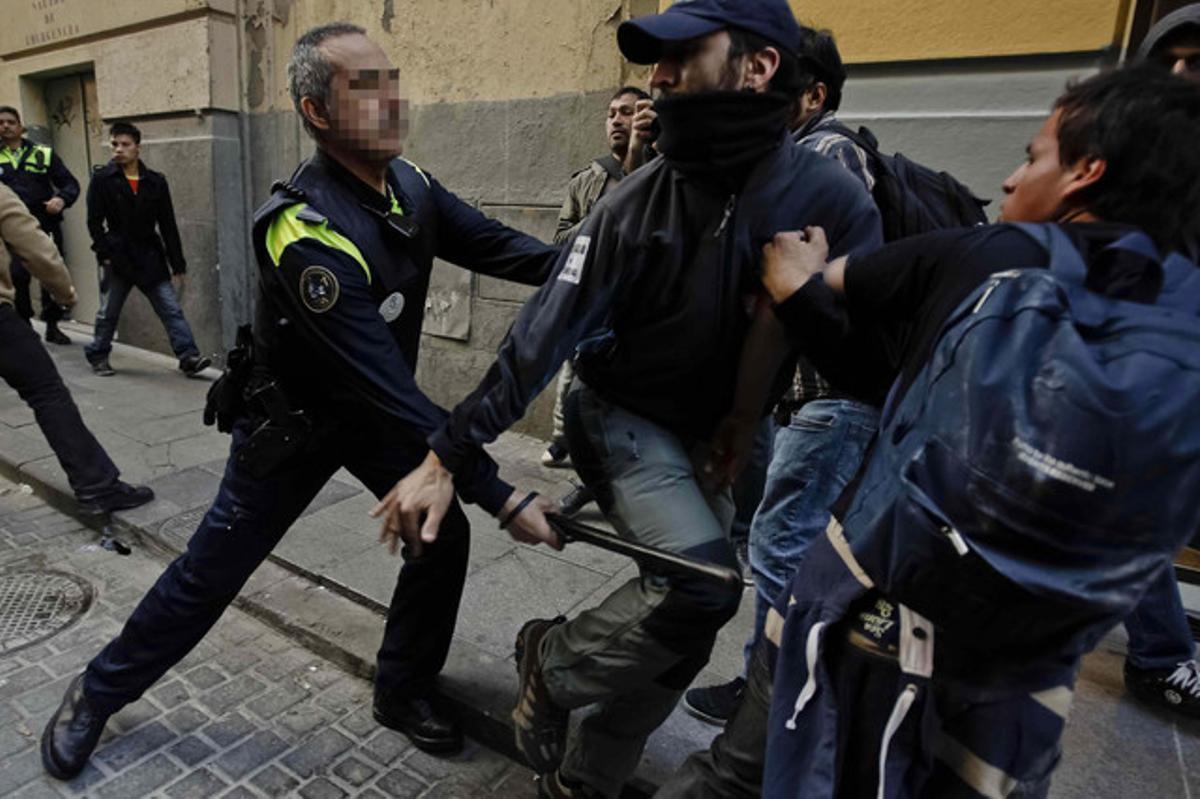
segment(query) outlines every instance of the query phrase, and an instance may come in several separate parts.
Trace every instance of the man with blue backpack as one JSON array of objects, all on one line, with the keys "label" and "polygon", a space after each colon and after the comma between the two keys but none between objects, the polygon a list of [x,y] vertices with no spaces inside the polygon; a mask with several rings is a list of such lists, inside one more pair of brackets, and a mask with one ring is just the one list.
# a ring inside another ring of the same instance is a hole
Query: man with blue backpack
[{"label": "man with blue backpack", "polygon": [[659,796],[1046,796],[1081,659],[1110,628],[1125,618],[1200,525],[1200,350],[1200,272],[1193,263],[1200,227],[1200,92],[1161,71],[1137,69],[1098,76],[1069,88],[1028,148],[1029,158],[1004,184],[1003,220],[1020,224],[940,232],[898,242],[864,258],[827,263],[822,231],[780,235],[765,248],[764,279],[782,321],[820,371],[836,383],[857,363],[880,363],[874,379],[889,391],[879,438],[861,474],[836,504],[829,529],[809,547],[794,579],[768,616],[762,655],[740,706],[710,751],[692,757]]}]

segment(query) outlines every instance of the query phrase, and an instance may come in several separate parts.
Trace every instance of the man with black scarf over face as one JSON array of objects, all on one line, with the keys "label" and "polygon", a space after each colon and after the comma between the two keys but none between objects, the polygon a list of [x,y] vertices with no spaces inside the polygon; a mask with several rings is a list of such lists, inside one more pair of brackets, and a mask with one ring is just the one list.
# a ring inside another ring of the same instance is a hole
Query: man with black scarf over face
[{"label": "man with black scarf over face", "polygon": [[[786,129],[798,91],[794,50],[801,32],[786,0],[695,0],[622,24],[617,36],[623,54],[634,63],[656,63],[651,82],[661,134],[656,145],[662,157],[634,172],[598,203],[563,253],[550,280],[527,302],[482,382],[428,439],[432,453],[380,503],[385,537],[401,538],[414,550],[436,539],[441,514],[451,500],[453,476],[521,415],[566,358],[575,355],[579,379],[566,404],[568,448],[577,470],[620,535],[637,541],[732,567],[736,563],[727,537],[734,508],[726,484],[766,407],[765,393],[739,389],[739,368],[746,343],[772,334],[773,316],[758,302],[761,247],[774,233],[819,224],[830,225],[833,251],[863,255],[881,245],[879,214],[862,184],[836,163],[794,145]],[[517,745],[540,775],[543,796],[615,795],[637,766],[645,742],[708,659],[717,631],[736,611],[742,590],[644,572],[574,620],[532,620],[517,637],[520,703],[514,712]],[[567,742],[568,712],[595,703],[596,707]]]}]

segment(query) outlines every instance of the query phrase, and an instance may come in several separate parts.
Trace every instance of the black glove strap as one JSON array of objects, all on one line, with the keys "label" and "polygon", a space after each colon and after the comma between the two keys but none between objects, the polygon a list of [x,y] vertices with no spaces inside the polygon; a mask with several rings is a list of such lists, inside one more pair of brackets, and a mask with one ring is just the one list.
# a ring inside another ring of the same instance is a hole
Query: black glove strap
[{"label": "black glove strap", "polygon": [[500,522],[500,529],[506,529],[509,525],[538,495],[538,491],[532,491],[527,494],[505,518]]}]

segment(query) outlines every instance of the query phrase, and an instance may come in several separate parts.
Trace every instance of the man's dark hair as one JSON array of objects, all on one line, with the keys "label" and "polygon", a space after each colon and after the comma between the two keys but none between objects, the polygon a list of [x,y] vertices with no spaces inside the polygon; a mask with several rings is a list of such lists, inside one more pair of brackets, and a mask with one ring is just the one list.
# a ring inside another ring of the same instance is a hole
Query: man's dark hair
[{"label": "man's dark hair", "polygon": [[800,45],[798,51],[802,80],[804,87],[802,91],[806,91],[819,81],[827,86],[827,96],[823,108],[826,111],[836,112],[840,107],[843,89],[847,74],[832,32],[802,26]]},{"label": "man's dark hair", "polygon": [[135,143],[140,145],[141,139],[141,131],[133,124],[126,122],[116,122],[110,128],[110,137],[123,136],[129,136]]},{"label": "man's dark hair", "polygon": [[728,57],[730,62],[763,50],[769,47],[777,50],[780,55],[780,65],[767,86],[771,91],[781,93],[794,100],[798,100],[807,87],[803,79],[799,60],[795,53],[761,36],[748,31],[729,27],[728,31],[731,41]]},{"label": "man's dark hair", "polygon": [[295,108],[300,115],[306,131],[315,138],[317,133],[301,110],[301,99],[306,96],[313,98],[324,110],[329,108],[330,85],[336,68],[321,50],[321,45],[327,40],[347,35],[365,35],[366,31],[360,26],[346,22],[333,22],[310,29],[300,36],[293,48],[286,70],[289,92]]},{"label": "man's dark hair", "polygon": [[1061,115],[1057,132],[1060,162],[1066,166],[1088,157],[1102,158],[1107,165],[1103,176],[1081,196],[1087,210],[1104,221],[1133,225],[1145,231],[1162,249],[1189,251],[1200,241],[1200,124],[1200,92],[1194,83],[1151,67],[1139,66],[1104,73],[1071,85],[1053,106]]},{"label": "man's dark hair", "polygon": [[622,87],[614,93],[610,99],[610,102],[628,94],[632,94],[639,100],[646,100],[651,99],[650,94],[644,90],[635,86],[629,85]]},{"label": "man's dark hair", "polygon": [[20,124],[21,118],[19,111],[15,107],[8,105],[0,105],[0,114],[7,113],[15,117]]}]

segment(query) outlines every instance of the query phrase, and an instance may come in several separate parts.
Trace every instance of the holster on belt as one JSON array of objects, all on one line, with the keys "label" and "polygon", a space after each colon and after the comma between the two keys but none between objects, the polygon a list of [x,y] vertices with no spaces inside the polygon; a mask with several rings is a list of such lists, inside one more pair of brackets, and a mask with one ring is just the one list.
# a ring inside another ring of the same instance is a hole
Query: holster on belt
[{"label": "holster on belt", "polygon": [[274,379],[256,381],[249,388],[246,399],[252,418],[266,418],[255,429],[236,453],[237,462],[253,477],[261,479],[273,474],[280,466],[303,452],[313,438],[314,429],[312,421],[303,409],[293,409],[284,391]]}]

